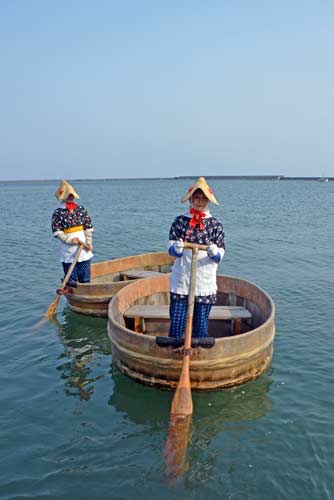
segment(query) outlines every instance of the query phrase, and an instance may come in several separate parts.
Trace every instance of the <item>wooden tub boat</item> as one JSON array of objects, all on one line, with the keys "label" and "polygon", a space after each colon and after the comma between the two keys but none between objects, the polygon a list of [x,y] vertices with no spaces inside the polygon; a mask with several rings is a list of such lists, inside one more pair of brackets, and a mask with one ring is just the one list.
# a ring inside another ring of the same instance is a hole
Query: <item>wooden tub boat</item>
[{"label": "wooden tub boat", "polygon": [[136,279],[157,275],[170,272],[174,259],[165,252],[155,252],[120,258],[92,264],[91,269],[91,282],[87,284],[78,284],[77,288],[72,288],[70,293],[66,296],[70,309],[78,313],[91,316],[104,317],[108,317],[108,306],[111,299],[116,292]]},{"label": "wooden tub boat", "polygon": [[[231,387],[256,378],[269,366],[272,356],[275,331],[275,306],[269,295],[255,284],[237,277],[217,275],[218,290],[217,297],[217,305],[213,306],[209,322],[209,335],[215,338],[215,345],[210,349],[199,348],[197,354],[190,357],[190,377],[192,389],[209,390]],[[181,355],[172,347],[159,347],[156,342],[156,337],[167,336],[169,325],[169,275],[157,275],[143,280],[139,280],[122,289],[114,296],[109,305],[108,320],[108,333],[111,340],[113,363],[124,373],[138,381],[152,385],[174,389],[179,379],[182,363]]]}]

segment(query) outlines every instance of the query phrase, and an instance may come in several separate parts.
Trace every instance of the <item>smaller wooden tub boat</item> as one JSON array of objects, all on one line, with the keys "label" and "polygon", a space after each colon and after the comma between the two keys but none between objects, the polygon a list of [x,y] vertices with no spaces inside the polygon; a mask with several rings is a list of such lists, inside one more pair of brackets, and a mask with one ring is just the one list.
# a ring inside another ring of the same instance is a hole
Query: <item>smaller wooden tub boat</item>
[{"label": "smaller wooden tub boat", "polygon": [[70,293],[66,295],[70,309],[78,313],[91,316],[107,317],[108,313],[108,306],[111,299],[116,292],[136,279],[158,275],[162,273],[169,273],[174,259],[165,252],[157,252],[142,254],[120,258],[92,264],[91,269],[91,282],[86,284],[78,284],[77,288],[72,288]]},{"label": "smaller wooden tub boat", "polygon": [[[208,390],[231,387],[256,378],[269,366],[272,356],[275,331],[275,306],[269,295],[254,284],[236,277],[217,275],[218,290],[217,297],[217,305],[213,306],[209,321],[209,335],[215,338],[214,346],[209,349],[199,348],[197,354],[190,357],[190,380],[193,389]],[[113,363],[124,373],[141,382],[168,388],[175,388],[179,379],[183,359],[174,347],[159,347],[156,342],[156,337],[167,336],[169,327],[169,275],[159,275],[134,282],[117,293],[110,302],[108,316],[108,331],[112,344]]]}]

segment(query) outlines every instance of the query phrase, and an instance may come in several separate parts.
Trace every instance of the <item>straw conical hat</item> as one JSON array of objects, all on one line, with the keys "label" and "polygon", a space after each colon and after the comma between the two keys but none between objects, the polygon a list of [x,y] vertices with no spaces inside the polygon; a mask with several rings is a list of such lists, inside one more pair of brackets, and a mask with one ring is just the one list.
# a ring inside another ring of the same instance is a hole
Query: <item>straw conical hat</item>
[{"label": "straw conical hat", "polygon": [[62,180],[59,187],[56,192],[55,195],[58,200],[66,200],[69,195],[72,194],[75,198],[80,199],[79,195],[77,193],[73,187],[66,180]]},{"label": "straw conical hat", "polygon": [[209,200],[210,201],[217,205],[219,204],[213,193],[213,191],[209,186],[206,181],[204,177],[201,177],[197,179],[197,180],[188,190],[188,191],[183,197],[181,200],[182,203],[190,199],[194,192],[198,189],[200,189]]}]

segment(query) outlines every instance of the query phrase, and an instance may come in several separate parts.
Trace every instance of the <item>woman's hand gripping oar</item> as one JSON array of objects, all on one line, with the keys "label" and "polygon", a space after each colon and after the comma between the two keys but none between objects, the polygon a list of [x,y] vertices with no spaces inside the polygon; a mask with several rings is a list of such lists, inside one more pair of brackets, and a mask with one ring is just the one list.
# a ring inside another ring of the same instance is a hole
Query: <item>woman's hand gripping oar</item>
[{"label": "woman's hand gripping oar", "polygon": [[183,360],[182,368],[180,377],[173,399],[171,407],[170,422],[169,430],[164,455],[167,468],[167,476],[174,477],[181,475],[187,468],[185,461],[187,447],[189,436],[189,427],[191,416],[193,412],[193,406],[189,371],[191,350],[191,343],[194,307],[196,280],[198,250],[207,250],[207,246],[188,243],[184,243],[184,248],[188,248],[192,249],[192,255],[189,292],[188,297],[188,309],[184,346],[182,350]]},{"label": "woman's hand gripping oar", "polygon": [[74,268],[79,258],[81,252],[84,247],[86,248],[86,244],[82,242],[80,242],[76,253],[73,261],[70,266],[66,275],[62,283],[62,287],[58,290],[56,298],[54,300],[49,306],[44,316],[44,318],[48,320],[55,316],[60,298],[68,282]]}]

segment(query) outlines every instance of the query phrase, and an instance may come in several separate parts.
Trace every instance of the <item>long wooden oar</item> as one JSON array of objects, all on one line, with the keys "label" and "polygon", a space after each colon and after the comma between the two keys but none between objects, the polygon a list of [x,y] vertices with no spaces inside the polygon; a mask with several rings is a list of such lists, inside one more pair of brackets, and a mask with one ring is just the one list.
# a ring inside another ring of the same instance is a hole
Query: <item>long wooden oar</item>
[{"label": "long wooden oar", "polygon": [[82,250],[86,245],[85,243],[81,242],[78,247],[78,249],[75,255],[74,259],[65,276],[58,294],[51,304],[49,306],[44,316],[45,319],[49,319],[55,316],[57,309],[59,301],[60,301],[61,293],[65,288],[67,284],[73,270],[79,258],[80,254]]},{"label": "long wooden oar", "polygon": [[188,243],[185,243],[183,247],[192,249],[192,255],[189,292],[188,297],[188,311],[183,352],[183,363],[180,378],[172,401],[170,419],[170,425],[165,450],[165,461],[167,468],[167,473],[169,477],[174,477],[182,474],[187,467],[185,460],[186,453],[189,436],[189,428],[191,416],[193,412],[193,406],[189,370],[190,365],[191,345],[196,279],[198,250],[207,250],[207,246]]}]

